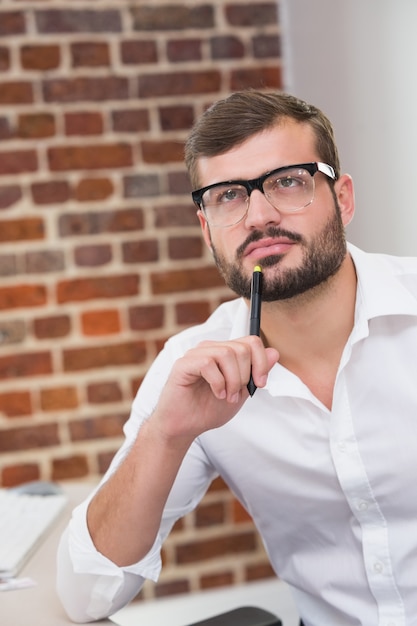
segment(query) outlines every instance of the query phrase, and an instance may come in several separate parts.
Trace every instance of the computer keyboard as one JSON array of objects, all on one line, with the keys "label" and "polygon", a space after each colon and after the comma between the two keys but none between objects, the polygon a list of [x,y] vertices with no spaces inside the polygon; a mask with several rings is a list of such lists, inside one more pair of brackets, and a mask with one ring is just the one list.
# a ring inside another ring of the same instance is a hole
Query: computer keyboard
[{"label": "computer keyboard", "polygon": [[0,489],[0,578],[7,578],[16,576],[47,534],[52,525],[64,508],[68,497],[62,493],[47,496],[19,494],[7,489]]}]

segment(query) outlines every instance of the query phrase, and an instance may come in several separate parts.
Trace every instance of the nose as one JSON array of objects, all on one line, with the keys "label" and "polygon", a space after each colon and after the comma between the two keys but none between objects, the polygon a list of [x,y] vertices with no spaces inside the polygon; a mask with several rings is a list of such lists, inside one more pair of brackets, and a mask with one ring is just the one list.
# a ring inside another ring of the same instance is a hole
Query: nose
[{"label": "nose", "polygon": [[281,222],[281,215],[278,209],[277,209],[270,203],[265,195],[262,191],[256,189],[251,192],[247,200],[248,207],[245,219],[245,224],[247,228],[252,229],[265,227],[266,225],[277,224]]}]

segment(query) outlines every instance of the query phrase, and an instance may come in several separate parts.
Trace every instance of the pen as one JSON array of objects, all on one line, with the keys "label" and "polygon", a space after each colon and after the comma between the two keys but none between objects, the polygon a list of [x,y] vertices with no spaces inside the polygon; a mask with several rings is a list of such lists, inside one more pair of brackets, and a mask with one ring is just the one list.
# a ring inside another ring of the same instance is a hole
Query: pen
[{"label": "pen", "polygon": [[[252,335],[260,336],[261,299],[262,297],[262,269],[260,265],[255,265],[252,277],[251,291],[250,314],[249,334]],[[255,393],[256,389],[251,373],[247,388],[251,397]]]}]

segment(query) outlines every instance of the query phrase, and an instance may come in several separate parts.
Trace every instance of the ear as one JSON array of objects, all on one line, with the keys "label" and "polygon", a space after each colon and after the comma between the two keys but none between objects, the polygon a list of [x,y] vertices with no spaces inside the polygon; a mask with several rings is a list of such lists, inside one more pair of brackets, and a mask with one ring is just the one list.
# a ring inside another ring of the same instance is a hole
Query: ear
[{"label": "ear", "polygon": [[335,183],[335,187],[334,187],[338,203],[341,213],[342,220],[345,227],[352,221],[355,210],[355,202],[353,181],[351,176],[347,174],[343,174]]},{"label": "ear", "polygon": [[210,231],[209,226],[203,212],[200,210],[198,210],[197,215],[200,222],[203,238],[206,244],[210,251],[212,251],[212,247]]}]

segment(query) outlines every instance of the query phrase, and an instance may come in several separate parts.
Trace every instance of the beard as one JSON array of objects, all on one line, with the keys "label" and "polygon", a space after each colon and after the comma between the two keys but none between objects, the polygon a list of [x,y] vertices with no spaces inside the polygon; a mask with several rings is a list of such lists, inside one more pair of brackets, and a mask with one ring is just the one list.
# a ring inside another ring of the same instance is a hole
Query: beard
[{"label": "beard", "polygon": [[239,296],[250,299],[251,289],[251,279],[245,275],[242,265],[245,250],[249,244],[267,237],[285,237],[301,246],[303,251],[302,263],[296,268],[279,268],[285,255],[273,255],[262,258],[259,263],[263,268],[276,266],[279,270],[267,279],[264,274],[262,300],[268,302],[291,299],[325,283],[328,279],[337,273],[347,253],[345,233],[339,209],[336,203],[334,215],[329,219],[322,230],[310,242],[300,235],[277,227],[269,227],[264,231],[253,231],[242,245],[236,251],[236,264],[230,263],[212,246],[214,260],[227,285],[231,289]]}]

